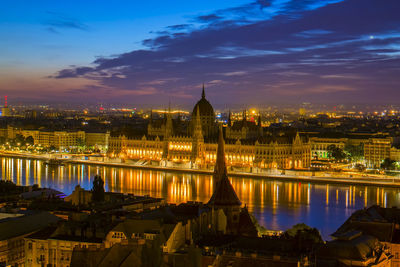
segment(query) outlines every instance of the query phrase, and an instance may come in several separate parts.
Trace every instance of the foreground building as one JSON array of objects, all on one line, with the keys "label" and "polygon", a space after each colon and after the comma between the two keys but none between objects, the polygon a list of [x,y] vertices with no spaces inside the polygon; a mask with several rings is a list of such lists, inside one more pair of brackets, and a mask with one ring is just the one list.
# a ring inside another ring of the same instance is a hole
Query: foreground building
[{"label": "foreground building", "polygon": [[367,235],[363,235],[362,232],[356,231],[350,231],[336,236],[334,240],[326,243],[317,251],[317,266],[335,267],[338,266],[377,266],[382,267],[399,266],[392,263],[392,256],[389,249],[375,237]]},{"label": "foreground building", "polygon": [[395,207],[391,208],[385,208],[375,205],[368,208],[356,211],[350,217],[336,232],[332,234],[332,239],[339,239],[343,236],[345,236],[352,232],[359,232],[365,235],[371,236],[375,238],[385,246],[393,257],[391,260],[393,266],[397,267],[400,266],[400,209]]},{"label": "foreground building", "polygon": [[253,224],[249,214],[246,208],[241,208],[241,203],[227,175],[227,170],[225,160],[225,152],[222,127],[219,134],[219,139],[217,151],[217,158],[214,170],[213,181],[216,185],[215,189],[207,205],[214,210],[222,209],[224,212],[227,218],[226,234],[254,236],[258,236],[258,232]]},{"label": "foreground building", "polygon": [[25,237],[35,232],[43,229],[49,226],[49,225],[57,223],[60,219],[52,214],[45,212],[38,212],[40,213],[28,214],[1,214],[3,218],[0,221],[0,266],[24,266],[26,250],[25,249]]}]

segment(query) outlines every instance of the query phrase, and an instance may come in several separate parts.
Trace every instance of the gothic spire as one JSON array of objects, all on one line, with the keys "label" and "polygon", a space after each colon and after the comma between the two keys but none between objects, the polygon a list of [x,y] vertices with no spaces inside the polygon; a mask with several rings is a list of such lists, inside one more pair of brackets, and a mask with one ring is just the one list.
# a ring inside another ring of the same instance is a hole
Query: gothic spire
[{"label": "gothic spire", "polygon": [[243,121],[247,121],[246,114],[246,110],[243,110]]},{"label": "gothic spire", "polygon": [[207,205],[214,206],[220,206],[224,207],[229,206],[241,206],[241,202],[237,196],[235,191],[230,182],[227,175],[227,170],[225,160],[224,144],[224,140],[222,131],[222,127],[220,127],[219,134],[219,138],[217,152],[217,158],[213,176],[214,182],[215,180],[216,185],[215,189]]},{"label": "gothic spire", "polygon": [[228,120],[228,127],[231,127],[232,125],[231,116],[231,112],[229,109]]},{"label": "gothic spire", "polygon": [[227,173],[227,169],[226,166],[225,157],[224,144],[225,144],[223,136],[222,127],[220,127],[219,130],[219,135],[217,151],[217,155],[216,164],[214,169],[214,173],[213,177],[215,181],[219,181],[223,178],[224,174],[226,177]]},{"label": "gothic spire", "polygon": [[193,136],[198,137],[202,137],[202,127],[201,123],[200,116],[199,106],[197,106],[196,113],[194,116],[194,118],[192,118],[194,122],[193,135]]},{"label": "gothic spire", "polygon": [[203,82],[202,93],[202,97],[204,100],[205,96],[205,91],[204,84]]},{"label": "gothic spire", "polygon": [[151,108],[150,118],[149,123],[152,124],[153,122],[153,113]]},{"label": "gothic spire", "polygon": [[168,137],[172,136],[173,132],[173,127],[171,111],[170,106],[170,101],[169,104],[168,113],[166,113],[166,117],[165,136]]}]

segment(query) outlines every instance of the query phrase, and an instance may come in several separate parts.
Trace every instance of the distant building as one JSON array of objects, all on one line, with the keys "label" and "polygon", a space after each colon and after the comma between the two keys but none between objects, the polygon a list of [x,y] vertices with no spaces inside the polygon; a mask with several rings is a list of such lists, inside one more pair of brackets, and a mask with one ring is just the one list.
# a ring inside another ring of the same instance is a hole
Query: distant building
[{"label": "distant building", "polygon": [[[146,210],[155,209],[160,207],[166,205],[165,200],[158,198],[154,198],[147,196],[136,196],[129,194],[127,195],[122,193],[110,192],[105,192],[104,198],[106,202],[110,204],[115,206],[115,208],[120,208],[124,210],[142,212],[140,211]],[[64,198],[65,201],[70,203],[75,206],[86,207],[92,203],[92,191],[86,190],[77,185],[72,193],[68,196]]]},{"label": "distant building", "polygon": [[54,146],[59,150],[67,149],[68,151],[71,147],[84,146],[85,144],[85,132],[83,131],[76,131],[72,132],[62,131],[54,131]]},{"label": "distant building", "polygon": [[25,113],[25,118],[36,119],[37,117],[37,111],[35,110],[26,110]]},{"label": "distant building", "polygon": [[243,117],[241,121],[235,121],[232,125],[231,118],[231,113],[229,112],[228,124],[226,130],[226,138],[229,139],[239,140],[248,139],[256,139],[263,136],[263,129],[261,123],[261,117],[259,116],[257,125],[255,122],[249,121],[247,120],[246,115],[246,111],[243,112]]},{"label": "distant building", "polygon": [[364,145],[364,156],[366,161],[367,167],[372,168],[380,168],[380,166],[384,159],[389,158],[390,158],[390,155],[392,143],[392,139],[391,137],[388,137],[384,138],[370,138]]},{"label": "distant building", "polygon": [[7,96],[5,96],[5,101],[4,105],[2,109],[1,115],[4,117],[8,117],[12,115],[11,114],[10,110],[8,106],[7,100]]},{"label": "distant building", "polygon": [[400,162],[400,148],[393,146],[390,149],[390,159],[396,161],[396,162]]},{"label": "distant building", "polygon": [[[96,133],[80,131],[53,131],[37,130],[15,129],[12,127],[10,127],[15,135],[20,134],[26,138],[30,136],[34,139],[34,145],[40,145],[44,147],[49,147],[54,146],[57,150],[68,149],[79,146],[85,146],[96,148],[102,151],[107,151],[109,143],[110,132]],[[0,136],[4,135],[1,132],[2,129],[0,129]]]},{"label": "distant building", "polygon": [[[190,168],[210,168],[216,163],[217,145],[212,137],[216,135],[215,115],[212,107],[205,98],[204,88],[202,98],[195,106],[190,124],[191,135],[176,135],[170,112],[166,114],[161,124],[155,125],[151,117],[148,128],[148,134],[141,137],[111,136],[108,153],[110,157],[137,160],[143,162],[147,161],[151,164],[166,166],[178,166]],[[260,119],[257,125],[249,121],[245,118],[234,126],[226,128],[226,157],[227,165],[247,171],[252,171],[258,168],[301,169],[310,167],[311,157],[311,147],[309,142],[305,137],[298,134],[266,135],[264,137]]]},{"label": "distant building", "polygon": [[109,142],[110,132],[100,133],[96,133],[86,132],[85,135],[85,142],[86,146],[91,147],[98,148],[98,149],[107,151],[109,144]]},{"label": "distant building", "polygon": [[329,158],[328,149],[328,147],[333,145],[334,146],[343,150],[345,146],[348,141],[348,138],[339,138],[319,137],[312,137],[310,138],[311,148],[311,154],[313,158],[321,159],[325,159]]}]

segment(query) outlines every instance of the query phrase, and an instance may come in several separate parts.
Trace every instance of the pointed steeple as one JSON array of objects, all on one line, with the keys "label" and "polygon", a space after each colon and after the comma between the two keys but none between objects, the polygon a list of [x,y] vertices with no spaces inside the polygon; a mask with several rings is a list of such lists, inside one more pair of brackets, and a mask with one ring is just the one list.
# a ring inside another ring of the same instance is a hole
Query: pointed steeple
[{"label": "pointed steeple", "polygon": [[225,144],[223,136],[222,127],[220,127],[219,130],[219,135],[217,151],[217,155],[216,162],[213,175],[214,181],[220,181],[222,177],[227,175],[227,170],[226,166],[225,157],[224,144]]},{"label": "pointed steeple", "polygon": [[228,120],[228,127],[231,127],[232,125],[231,115],[231,111],[229,109]]},{"label": "pointed steeple", "polygon": [[202,93],[202,97],[204,100],[205,96],[205,89],[204,84],[203,82]]},{"label": "pointed steeple", "polygon": [[169,104],[168,113],[166,113],[166,119],[165,136],[168,137],[172,136],[173,132],[173,126],[171,114],[170,103]]},{"label": "pointed steeple", "polygon": [[222,127],[220,127],[219,134],[218,146],[217,151],[217,157],[216,164],[214,170],[213,178],[216,183],[216,187],[213,194],[207,205],[224,207],[228,206],[232,207],[233,206],[241,206],[241,203],[227,176],[227,171],[225,159],[224,144],[224,140],[222,131]]},{"label": "pointed steeple", "polygon": [[153,113],[151,108],[151,110],[149,122],[149,124],[152,124],[153,122]]},{"label": "pointed steeple", "polygon": [[258,119],[257,125],[260,127],[262,127],[261,116],[261,114],[259,114]]},{"label": "pointed steeple", "polygon": [[247,121],[246,112],[246,110],[243,110],[243,114],[242,118],[243,116],[243,121]]},{"label": "pointed steeple", "polygon": [[202,131],[202,127],[201,123],[200,116],[199,106],[197,106],[197,108],[195,116],[193,119],[194,120],[193,137],[200,138],[204,137],[203,136]]}]

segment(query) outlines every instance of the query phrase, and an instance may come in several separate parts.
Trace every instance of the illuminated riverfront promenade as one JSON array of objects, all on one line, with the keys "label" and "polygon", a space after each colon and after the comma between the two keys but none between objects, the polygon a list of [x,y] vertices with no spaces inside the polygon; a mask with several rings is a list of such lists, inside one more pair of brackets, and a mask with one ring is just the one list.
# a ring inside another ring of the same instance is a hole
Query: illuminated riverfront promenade
[{"label": "illuminated riverfront promenade", "polygon": [[[374,204],[379,204],[385,207],[400,206],[400,189],[387,187],[329,184],[322,184],[266,179],[257,179],[241,176],[230,176],[231,181],[240,199],[266,228],[276,230],[285,229],[296,223],[303,222],[314,227],[318,227],[326,239],[353,211]],[[168,202],[177,203],[192,200],[206,202],[210,197],[214,188],[211,175],[177,172],[162,171],[106,166],[98,166],[87,164],[69,164],[54,167],[46,166],[42,160],[0,157],[1,179],[8,179],[22,185],[38,184],[42,187],[51,187],[70,194],[78,183],[86,189],[90,189],[94,175],[99,174],[105,179],[106,190],[165,198]]]}]

